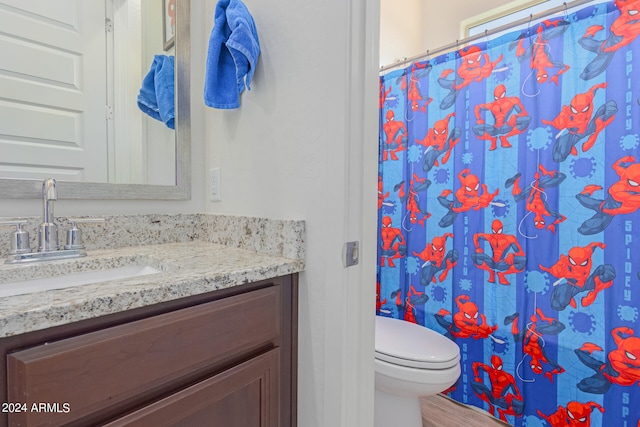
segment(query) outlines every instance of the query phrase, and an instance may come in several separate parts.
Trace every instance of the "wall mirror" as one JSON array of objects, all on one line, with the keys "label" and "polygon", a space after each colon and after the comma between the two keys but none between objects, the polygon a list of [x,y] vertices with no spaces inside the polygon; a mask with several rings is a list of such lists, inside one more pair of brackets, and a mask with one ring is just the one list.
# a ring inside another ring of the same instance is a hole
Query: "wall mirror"
[{"label": "wall mirror", "polygon": [[[44,1],[0,0],[0,26],[7,37],[0,38],[0,93],[4,93],[0,101],[0,198],[41,198],[42,180],[47,177],[57,178],[60,199],[93,199],[186,200],[190,199],[190,24],[190,0],[66,0]],[[137,104],[137,97],[144,78],[149,72],[155,55],[175,56],[175,130],[141,112]]]}]

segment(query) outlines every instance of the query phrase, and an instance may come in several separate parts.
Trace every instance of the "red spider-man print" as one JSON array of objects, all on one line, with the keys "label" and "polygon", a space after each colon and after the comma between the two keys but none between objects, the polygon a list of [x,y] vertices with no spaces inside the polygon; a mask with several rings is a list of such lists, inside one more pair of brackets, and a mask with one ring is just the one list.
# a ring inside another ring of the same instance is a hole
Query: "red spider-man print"
[{"label": "red spider-man print", "polygon": [[[593,86],[585,93],[575,95],[571,101],[570,105],[563,107],[559,115],[551,121],[542,119],[543,124],[549,124],[560,130],[569,128],[570,131],[579,134],[585,134],[588,125],[593,113],[593,100],[598,89],[603,89],[607,87],[607,83],[605,82]],[[594,140],[593,135],[589,142],[588,148],[583,147],[584,152],[593,145]],[[577,151],[572,150],[572,154],[576,155]]]},{"label": "red spider-man print", "polygon": [[[566,179],[566,175],[556,170],[548,171],[541,163],[538,170],[534,176],[534,181],[523,189],[520,185],[521,174],[519,173],[506,181],[505,186],[507,188],[513,186],[512,193],[515,201],[518,202],[526,198],[526,210],[534,215],[533,222],[536,229],[545,229],[545,226],[551,232],[555,233],[557,225],[565,221],[566,217],[555,211],[551,210],[547,201],[548,197],[545,189],[556,187]],[[546,217],[554,218],[554,221],[549,224],[547,222]]]},{"label": "red spider-man print", "polygon": [[[496,406],[500,420],[507,422],[506,415],[522,416],[524,409],[524,405],[523,398],[512,374],[508,373],[503,370],[503,362],[501,358],[494,354],[491,358],[491,366],[485,364],[480,362],[473,362],[472,367],[474,375],[474,382],[471,383],[471,387],[479,398],[489,404],[489,410],[490,414],[495,416],[495,410]],[[485,371],[489,378],[489,385],[485,384],[481,375],[481,370]]]},{"label": "red spider-man print", "polygon": [[628,214],[636,212],[640,207],[640,165],[633,156],[625,156],[616,161],[612,166],[613,170],[619,175],[620,179],[609,187],[608,192],[608,197],[603,200],[592,197],[593,193],[603,188],[597,185],[587,185],[581,193],[575,196],[581,205],[595,211],[594,215],[583,223],[578,230],[581,234],[589,235],[598,233],[604,230],[611,222],[614,216],[620,214]]},{"label": "red spider-man print", "polygon": [[407,80],[403,79],[401,83],[401,91],[407,91],[407,99],[409,102],[410,107],[413,112],[426,112],[426,107],[434,100],[429,97],[423,97],[419,90],[419,79],[432,70],[429,64],[423,63],[414,63],[411,69],[411,73],[407,75],[408,82],[408,91],[407,88]]},{"label": "red spider-man print", "polygon": [[450,394],[456,391],[457,390],[458,382],[461,380],[457,380],[459,381],[455,383],[451,386],[445,390],[441,392],[441,394],[446,395]]},{"label": "red spider-man print", "polygon": [[452,315],[452,323],[443,318],[451,314],[448,310],[442,309],[435,315],[436,321],[447,330],[447,336],[451,338],[464,338],[483,339],[490,338],[497,340],[492,334],[498,329],[498,324],[491,326],[487,323],[485,315],[479,312],[478,306],[474,302],[470,302],[470,296],[462,294],[455,299],[459,311]]},{"label": "red spider-man print", "polygon": [[600,242],[593,242],[584,247],[577,246],[570,249],[567,255],[562,254],[557,262],[550,267],[539,265],[540,269],[550,273],[558,279],[554,284],[554,289],[551,296],[551,307],[555,310],[564,310],[568,304],[576,308],[575,295],[584,292],[589,292],[582,299],[582,306],[586,307],[593,303],[600,292],[612,286],[615,275],[615,270],[611,264],[600,265],[592,272],[593,261],[592,260],[594,248],[604,249],[606,245]]},{"label": "red spider-man print", "polygon": [[[518,327],[519,312],[505,318],[505,325],[512,324],[512,333],[515,341],[524,343],[522,348],[523,354],[531,358],[529,365],[533,373],[538,375],[542,374],[553,383],[553,375],[557,375],[565,372],[565,369],[547,355],[543,335],[557,335],[565,329],[565,325],[555,318],[546,317],[540,308],[536,308],[536,313],[530,316],[530,322],[525,326],[526,331],[522,331]],[[548,364],[554,369],[545,372],[543,364]]]},{"label": "red spider-man print", "polygon": [[640,0],[616,0],[615,3],[616,7],[620,10],[620,16],[610,25],[610,31],[622,39],[611,45],[603,46],[602,51],[607,52],[615,51],[624,46],[626,46],[635,40],[640,33],[640,16],[637,15],[640,11]]},{"label": "red spider-man print", "polygon": [[383,161],[387,161],[389,152],[392,160],[398,160],[397,153],[406,149],[402,144],[406,136],[407,131],[403,122],[395,120],[395,113],[391,110],[386,111],[386,121],[383,125],[383,131],[387,148],[384,149],[383,154]]},{"label": "red spider-man print", "polygon": [[[497,140],[500,139],[501,147],[506,148],[513,147],[507,139],[513,136],[523,133],[527,128],[531,120],[519,98],[506,96],[506,87],[500,83],[494,90],[494,100],[493,102],[476,105],[474,110],[477,124],[473,127],[473,131],[478,139],[491,141],[488,151],[494,151],[497,147]],[[488,123],[482,116],[483,110],[491,113],[493,117],[493,123]]]},{"label": "red spider-man print", "polygon": [[[555,61],[551,54],[550,40],[561,36],[569,27],[569,22],[562,20],[545,20],[539,24],[536,30],[536,35],[531,42],[528,48],[524,48],[524,43],[527,38],[524,33],[519,37],[517,41],[511,44],[510,48],[516,46],[516,55],[520,61],[530,58],[530,67],[535,77],[536,83],[543,84],[549,81],[558,85],[560,76],[569,70],[570,66],[559,61]],[[557,70],[554,75],[550,70]]]},{"label": "red spider-man print", "polygon": [[415,315],[415,308],[414,306],[411,302],[411,295],[409,291],[405,300],[405,307],[404,316],[403,318],[405,321],[417,324],[417,321]]},{"label": "red spider-man print", "polygon": [[429,299],[424,292],[420,292],[416,290],[412,285],[407,292],[407,296],[405,300],[405,305],[404,320],[410,322],[418,324],[417,320],[415,316],[416,312],[415,305],[419,303],[423,304]]},{"label": "red spider-man print", "polygon": [[478,46],[472,46],[468,48],[459,50],[462,61],[457,71],[458,76],[463,80],[461,82],[457,82],[451,87],[456,90],[459,90],[469,85],[474,81],[479,82],[489,77],[498,63],[502,60],[503,56],[501,55],[494,61],[492,61],[487,53],[483,54]]},{"label": "red spider-man print", "polygon": [[627,214],[635,212],[640,208],[640,163],[637,163],[633,156],[627,156],[620,159],[613,164],[613,168],[620,178],[617,182],[610,186],[608,191],[614,201],[618,202],[619,206],[609,208],[603,206],[602,211],[609,215]]},{"label": "red spider-man print", "polygon": [[443,99],[440,105],[440,109],[447,109],[453,105],[459,91],[474,82],[479,82],[490,76],[495,70],[496,65],[502,60],[503,56],[501,55],[493,62],[487,53],[483,54],[479,47],[474,45],[459,51],[461,58],[460,64],[457,70],[457,76],[452,79],[447,78],[450,74],[454,73],[454,69],[447,69],[443,71],[438,79],[438,83],[442,88],[450,90],[449,94]]},{"label": "red spider-man print", "polygon": [[594,112],[594,98],[597,90],[607,88],[607,82],[592,86],[587,92],[575,95],[569,105],[563,106],[559,114],[552,120],[541,119],[542,123],[550,125],[559,130],[553,150],[553,161],[562,162],[570,155],[577,155],[578,151],[575,146],[578,142],[586,137],[587,141],[582,144],[582,151],[587,152],[595,143],[602,130],[612,122],[618,109],[615,101],[609,101],[600,107]]},{"label": "red spider-man print", "polygon": [[386,90],[383,82],[381,78],[380,82],[379,93],[379,107],[381,111],[384,107],[384,105],[386,98],[392,90],[392,86],[391,86],[387,89]]},{"label": "red spider-man print", "polygon": [[422,139],[416,139],[416,143],[425,147],[423,162],[423,168],[425,172],[429,171],[435,166],[439,166],[438,158],[444,153],[442,160],[442,165],[446,164],[454,147],[460,140],[461,130],[457,126],[449,133],[449,123],[451,118],[455,117],[455,113],[450,113],[443,119],[436,121],[432,128],[428,129],[426,136]]},{"label": "red spider-man print", "polygon": [[402,290],[399,289],[391,293],[391,297],[395,299],[396,306],[401,317],[406,321],[417,324],[416,314],[416,310],[415,306],[419,304],[423,304],[427,302],[429,298],[424,292],[418,292],[411,284],[410,287],[405,298],[402,298]]},{"label": "red spider-man print", "polygon": [[381,235],[381,239],[382,241],[380,255],[380,266],[384,267],[386,258],[389,267],[395,267],[393,260],[404,256],[406,252],[406,241],[400,229],[392,226],[392,220],[388,215],[382,218]]},{"label": "red spider-man print", "polygon": [[446,227],[452,225],[459,213],[468,211],[472,209],[477,210],[488,207],[499,192],[497,188],[493,193],[489,193],[486,184],[480,184],[479,178],[474,174],[470,173],[469,169],[465,167],[458,175],[461,184],[459,189],[454,193],[454,201],[451,201],[446,198],[453,192],[448,189],[443,191],[438,198],[438,202],[444,207],[448,209],[447,213],[439,222],[440,227]]},{"label": "red spider-man print", "polygon": [[598,40],[594,37],[605,28],[599,25],[590,26],[586,31],[583,37],[579,40],[579,44],[588,51],[596,53],[596,57],[586,66],[580,76],[584,80],[592,79],[602,73],[608,66],[612,60],[615,53],[620,48],[628,45],[634,41],[640,33],[640,0],[615,0],[615,5],[620,11],[619,17],[614,20],[610,26],[607,38],[603,40]]},{"label": "red spider-man print", "polygon": [[384,193],[384,185],[383,181],[382,176],[378,175],[378,210],[380,210],[385,203],[385,199],[390,195],[390,192],[388,192]]},{"label": "red spider-man print", "polygon": [[435,237],[425,247],[420,253],[413,251],[413,255],[421,259],[423,262],[420,281],[423,286],[428,286],[431,282],[436,283],[436,273],[441,272],[438,276],[438,280],[441,282],[445,280],[450,270],[456,265],[458,258],[458,252],[454,249],[446,252],[446,239],[455,236],[451,233],[445,233],[444,235]]},{"label": "red spider-man print", "polygon": [[559,405],[557,411],[549,415],[545,415],[539,410],[537,410],[538,415],[544,419],[552,427],[590,427],[591,415],[592,411],[597,408],[601,413],[606,410],[599,404],[592,401],[585,403],[574,401],[569,401],[565,407]]},{"label": "red spider-man print", "polygon": [[[426,136],[422,139],[416,139],[416,143],[420,144],[428,149],[444,150],[449,131],[449,122],[452,117],[455,117],[455,113],[450,113],[443,119],[436,121],[433,127],[428,130]],[[447,161],[443,160],[443,165]]]},{"label": "red spider-man print", "polygon": [[610,373],[605,370],[601,373],[611,382],[623,386],[630,386],[640,384],[640,338],[634,336],[634,330],[627,327],[620,327],[612,330],[611,334],[617,347],[616,349],[609,352],[608,356],[609,364],[614,372]]},{"label": "red spider-man print", "polygon": [[406,207],[409,217],[410,223],[424,225],[426,220],[432,215],[425,209],[421,209],[419,206],[420,197],[419,192],[423,192],[424,200],[426,200],[426,191],[432,182],[425,178],[420,178],[415,173],[410,181],[408,195],[404,189],[404,181],[397,185],[398,191],[398,196],[402,202],[406,202]]},{"label": "red spider-man print", "polygon": [[613,384],[624,386],[640,385],[640,338],[634,335],[634,330],[628,327],[618,327],[611,330],[611,335],[617,348],[609,352],[606,363],[598,360],[591,355],[596,351],[602,351],[601,347],[593,343],[588,342],[575,352],[581,362],[586,366],[594,370],[595,374],[591,377],[581,380],[578,384],[578,388],[585,392],[597,394],[605,394]]},{"label": "red spider-man print", "polygon": [[[481,269],[489,272],[490,276],[488,282],[495,283],[496,272],[501,285],[509,285],[510,283],[505,276],[523,271],[526,263],[526,256],[521,246],[514,235],[504,234],[503,227],[503,223],[497,219],[492,222],[492,233],[476,233],[473,238],[476,253],[472,254],[472,259],[475,265]],[[491,256],[485,253],[482,245],[481,240],[488,242],[492,252]]]},{"label": "red spider-man print", "polygon": [[386,298],[382,300],[381,299],[380,295],[381,291],[381,286],[379,280],[376,284],[376,313],[379,314],[380,312],[381,307],[387,303],[387,299]]},{"label": "red spider-man print", "polygon": [[[461,185],[459,189],[455,193],[455,198],[460,204],[460,206],[453,206],[451,210],[458,213],[465,212],[472,209],[477,210],[488,207],[491,202],[499,192],[497,188],[494,193],[489,193],[486,184],[480,184],[479,178],[475,175],[470,173],[469,169],[465,167],[458,175]],[[478,191],[481,186],[482,192]]]}]

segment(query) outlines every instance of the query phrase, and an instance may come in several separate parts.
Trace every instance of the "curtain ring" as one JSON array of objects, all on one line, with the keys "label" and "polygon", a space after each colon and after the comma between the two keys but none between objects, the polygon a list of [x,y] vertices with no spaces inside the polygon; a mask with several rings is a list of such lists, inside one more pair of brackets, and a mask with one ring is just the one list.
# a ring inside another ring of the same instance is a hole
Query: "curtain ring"
[{"label": "curtain ring", "polygon": [[564,12],[565,20],[568,21],[568,7],[567,2],[564,2],[564,8],[565,6]]}]

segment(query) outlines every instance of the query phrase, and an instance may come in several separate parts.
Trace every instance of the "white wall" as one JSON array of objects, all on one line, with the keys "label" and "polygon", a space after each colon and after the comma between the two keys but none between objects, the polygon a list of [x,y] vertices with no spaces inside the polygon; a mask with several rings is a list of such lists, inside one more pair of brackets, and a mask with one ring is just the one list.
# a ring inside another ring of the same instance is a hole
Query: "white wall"
[{"label": "white wall", "polygon": [[[377,106],[378,84],[377,61],[378,10],[375,4],[370,10],[364,7],[366,1],[327,0],[323,1],[244,0],[258,26],[262,53],[250,92],[243,93],[241,109],[229,111],[207,109],[205,134],[207,167],[221,166],[222,202],[206,204],[207,212],[305,220],[307,225],[306,267],[300,282],[299,327],[299,427],[372,426],[373,382],[373,321],[375,298],[377,155]],[[363,246],[361,265],[345,269],[341,260],[342,245],[348,240],[359,240]],[[202,15],[206,23],[198,37],[208,38],[213,19],[215,1],[207,0]],[[365,30],[371,33],[365,42]]]},{"label": "white wall", "polygon": [[400,59],[412,57],[426,50],[423,39],[427,26],[424,19],[425,0],[380,0],[380,56],[379,61],[380,65],[390,64]]},{"label": "white wall", "polygon": [[427,51],[435,49],[460,39],[460,22],[466,19],[511,2],[511,0],[451,0],[447,1],[437,0],[381,0],[380,49],[380,66],[389,65],[404,57],[409,58]]},{"label": "white wall", "polygon": [[444,2],[441,0],[425,0],[425,6],[423,10],[425,23],[425,32],[423,36],[424,46],[424,50],[436,48],[451,43],[460,38],[460,21],[464,20],[500,6],[510,3],[513,0],[451,0]]}]

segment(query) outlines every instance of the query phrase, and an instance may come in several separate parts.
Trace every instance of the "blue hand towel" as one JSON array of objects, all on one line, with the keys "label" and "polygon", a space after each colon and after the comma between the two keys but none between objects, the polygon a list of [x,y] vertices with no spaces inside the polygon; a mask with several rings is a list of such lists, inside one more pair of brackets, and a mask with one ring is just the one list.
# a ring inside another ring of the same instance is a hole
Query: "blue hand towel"
[{"label": "blue hand towel", "polygon": [[165,125],[171,129],[175,129],[174,74],[174,56],[155,55],[150,70],[143,80],[142,85],[137,100],[138,106],[140,110],[157,120],[162,121]]},{"label": "blue hand towel", "polygon": [[214,15],[214,23],[209,42],[206,66],[204,92],[204,101],[207,106],[220,109],[232,109],[240,107],[240,95],[246,87],[250,91],[250,85],[260,53],[259,41],[254,21],[246,7],[240,0],[218,0]]}]

